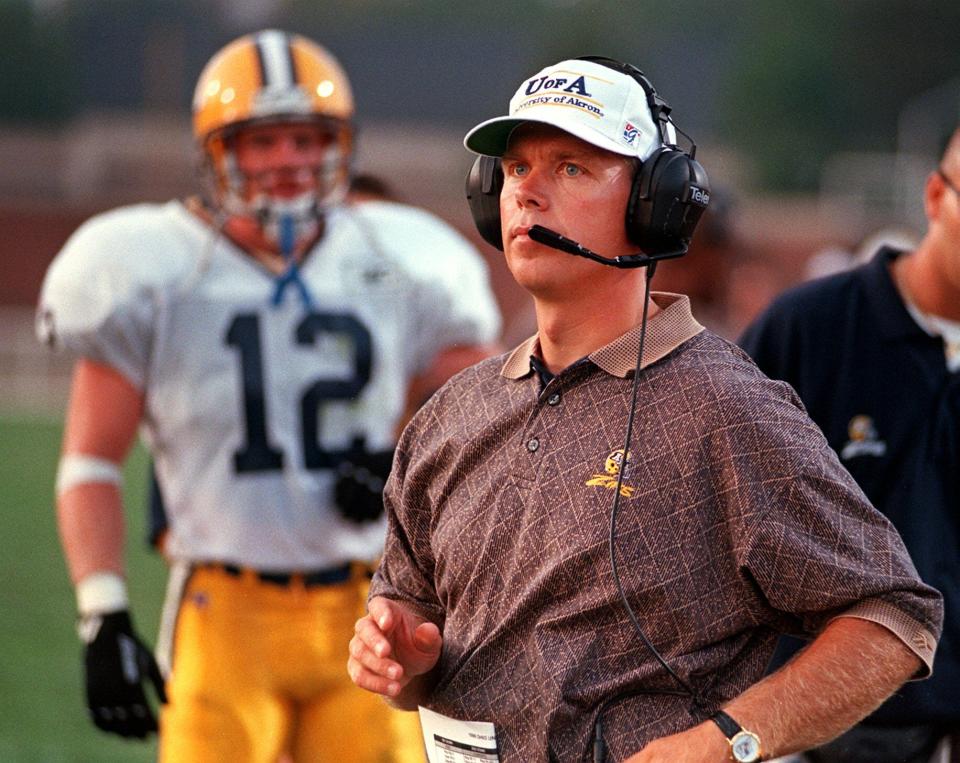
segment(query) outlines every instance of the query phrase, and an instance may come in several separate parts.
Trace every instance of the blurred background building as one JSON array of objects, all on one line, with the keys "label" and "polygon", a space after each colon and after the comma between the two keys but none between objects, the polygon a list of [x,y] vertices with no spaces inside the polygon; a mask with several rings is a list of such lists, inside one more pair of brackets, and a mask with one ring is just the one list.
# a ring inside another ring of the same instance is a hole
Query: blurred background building
[{"label": "blurred background building", "polygon": [[384,177],[402,199],[432,209],[472,238],[488,256],[505,316],[506,342],[522,339],[532,323],[529,308],[492,251],[474,235],[461,189],[471,158],[459,143],[467,127],[502,111],[517,82],[552,60],[586,54],[611,55],[641,66],[674,108],[676,123],[698,141],[698,157],[710,172],[716,199],[687,259],[660,265],[657,288],[689,292],[705,322],[730,337],[779,290],[804,276],[842,266],[865,238],[882,228],[906,237],[922,227],[921,187],[946,138],[960,119],[960,4],[947,1],[837,0],[750,0],[624,3],[608,0],[499,0],[471,4],[438,0],[344,0],[335,4],[308,0],[0,0],[0,409],[56,409],[62,405],[66,367],[36,348],[30,317],[43,272],[69,233],[87,216],[118,204],[162,200],[196,191],[195,162],[189,119],[191,90],[203,64],[216,48],[242,33],[269,26],[302,32],[326,45],[343,62],[355,89],[359,130],[356,169]]}]

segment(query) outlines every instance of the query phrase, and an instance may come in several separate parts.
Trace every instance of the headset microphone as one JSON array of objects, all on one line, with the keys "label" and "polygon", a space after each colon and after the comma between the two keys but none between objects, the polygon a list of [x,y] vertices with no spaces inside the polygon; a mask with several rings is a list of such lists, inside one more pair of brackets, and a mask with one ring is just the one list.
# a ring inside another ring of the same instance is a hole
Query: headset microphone
[{"label": "headset microphone", "polygon": [[554,231],[539,225],[534,225],[529,229],[528,234],[531,240],[569,254],[583,257],[602,264],[623,269],[630,269],[653,265],[660,260],[683,256],[688,251],[686,246],[671,251],[648,255],[643,253],[618,256],[610,258],[604,257],[575,241],[565,237]]}]

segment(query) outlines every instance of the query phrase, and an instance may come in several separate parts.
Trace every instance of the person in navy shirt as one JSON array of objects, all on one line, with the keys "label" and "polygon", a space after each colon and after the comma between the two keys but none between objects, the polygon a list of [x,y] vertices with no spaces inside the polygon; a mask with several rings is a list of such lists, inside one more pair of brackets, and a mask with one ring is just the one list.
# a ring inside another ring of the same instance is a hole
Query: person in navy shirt
[{"label": "person in navy shirt", "polygon": [[[932,679],[906,685],[858,727],[829,745],[807,753],[808,761],[847,763],[857,761],[910,763],[929,760],[935,750],[951,746],[950,760],[960,760],[960,372],[960,128],[952,136],[938,167],[928,175],[923,193],[928,229],[914,252],[882,248],[871,261],[852,270],[801,285],[781,295],[745,332],[739,342],[767,375],[791,383],[834,450],[873,503],[899,530],[923,580],[944,593],[945,621]],[[795,644],[781,646],[779,662],[797,650]]]}]

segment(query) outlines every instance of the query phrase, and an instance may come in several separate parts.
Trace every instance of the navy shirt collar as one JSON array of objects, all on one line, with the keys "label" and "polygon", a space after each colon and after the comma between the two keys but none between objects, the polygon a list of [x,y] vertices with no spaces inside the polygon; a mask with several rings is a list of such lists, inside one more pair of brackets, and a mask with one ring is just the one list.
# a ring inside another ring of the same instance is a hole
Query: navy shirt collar
[{"label": "navy shirt collar", "polygon": [[874,315],[878,332],[883,338],[892,340],[918,337],[929,338],[928,334],[919,326],[909,313],[894,281],[890,269],[893,261],[905,253],[888,247],[884,247],[864,266],[865,298],[870,305]]}]

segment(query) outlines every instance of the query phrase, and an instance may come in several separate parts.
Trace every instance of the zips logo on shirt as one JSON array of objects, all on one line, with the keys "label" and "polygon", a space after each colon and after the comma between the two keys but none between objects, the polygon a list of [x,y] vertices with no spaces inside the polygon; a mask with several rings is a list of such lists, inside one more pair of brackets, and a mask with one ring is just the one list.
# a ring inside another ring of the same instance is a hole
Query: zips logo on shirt
[{"label": "zips logo on shirt", "polygon": [[846,460],[860,456],[868,456],[881,457],[886,454],[887,446],[884,440],[879,439],[872,417],[861,414],[853,417],[848,424],[848,435],[849,439],[840,452],[841,459]]},{"label": "zips logo on shirt", "polygon": [[[584,483],[588,486],[597,486],[612,490],[616,490],[621,467],[625,461],[629,466],[630,456],[628,451],[624,460],[624,449],[618,449],[613,451],[605,458],[604,473],[596,473]],[[630,498],[637,487],[621,483],[620,488],[620,495],[626,498]],[[625,480],[629,473],[625,466],[623,476]]]}]

